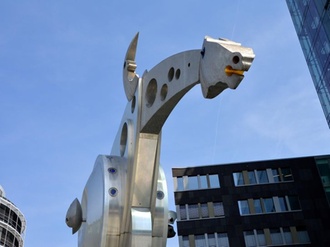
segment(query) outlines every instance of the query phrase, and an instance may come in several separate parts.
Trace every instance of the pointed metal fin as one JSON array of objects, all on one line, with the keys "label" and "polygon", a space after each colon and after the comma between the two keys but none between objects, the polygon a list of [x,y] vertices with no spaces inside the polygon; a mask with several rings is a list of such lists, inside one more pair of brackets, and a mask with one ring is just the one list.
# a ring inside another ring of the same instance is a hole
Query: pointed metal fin
[{"label": "pointed metal fin", "polygon": [[131,101],[135,93],[137,86],[139,77],[138,76],[135,72],[137,66],[135,60],[137,45],[138,41],[139,33],[137,33],[132,40],[127,50],[124,62],[123,75],[123,82],[126,96],[129,101]]}]

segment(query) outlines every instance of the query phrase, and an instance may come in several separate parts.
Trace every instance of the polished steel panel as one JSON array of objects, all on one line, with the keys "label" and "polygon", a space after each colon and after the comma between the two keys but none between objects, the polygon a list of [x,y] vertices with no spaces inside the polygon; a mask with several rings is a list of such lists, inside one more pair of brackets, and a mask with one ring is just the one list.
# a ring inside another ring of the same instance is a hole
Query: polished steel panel
[{"label": "polished steel panel", "polygon": [[135,58],[138,39],[138,33],[130,44],[124,60],[123,79],[125,93],[128,101],[115,139],[112,148],[110,156],[102,155],[98,157],[84,190],[81,204],[82,212],[82,222],[79,232],[78,245],[85,247],[90,246],[95,247],[166,246],[168,226],[168,194],[165,175],[160,166],[161,132],[163,126],[170,113],[185,94],[194,86],[200,82],[204,98],[213,98],[227,88],[235,89],[243,78],[243,73],[249,69],[254,58],[252,49],[243,47],[238,43],[228,40],[205,37],[204,42],[201,49],[178,53],[164,60],[150,70],[144,72],[142,78],[137,75]]}]

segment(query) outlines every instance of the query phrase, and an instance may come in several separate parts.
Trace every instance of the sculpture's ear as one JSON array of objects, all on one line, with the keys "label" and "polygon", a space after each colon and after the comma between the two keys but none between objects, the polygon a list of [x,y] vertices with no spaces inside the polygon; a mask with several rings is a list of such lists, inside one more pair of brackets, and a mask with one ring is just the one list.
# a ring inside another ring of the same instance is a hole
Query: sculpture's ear
[{"label": "sculpture's ear", "polygon": [[127,52],[124,60],[123,71],[123,80],[125,92],[126,96],[129,101],[131,101],[135,93],[137,86],[139,77],[138,76],[135,71],[137,66],[135,60],[137,45],[138,41],[139,33],[137,33],[132,40],[127,50]]}]

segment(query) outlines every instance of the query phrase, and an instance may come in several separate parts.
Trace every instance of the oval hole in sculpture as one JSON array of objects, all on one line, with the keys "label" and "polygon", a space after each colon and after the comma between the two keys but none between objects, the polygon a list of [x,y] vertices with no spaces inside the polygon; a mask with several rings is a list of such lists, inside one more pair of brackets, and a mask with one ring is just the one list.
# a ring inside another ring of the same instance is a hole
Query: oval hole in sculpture
[{"label": "oval hole in sculpture", "polygon": [[166,98],[168,92],[168,88],[167,84],[164,84],[161,89],[160,94],[161,101],[164,101]]},{"label": "oval hole in sculpture", "polygon": [[174,76],[174,69],[175,68],[171,67],[168,73],[168,81],[171,82],[173,80]]},{"label": "oval hole in sculpture", "polygon": [[127,127],[127,123],[125,123],[122,128],[121,136],[120,141],[120,155],[123,156],[124,156],[126,148],[127,143],[128,131]]},{"label": "oval hole in sculpture", "polygon": [[135,108],[136,104],[136,98],[134,95],[131,103],[131,113],[134,113]]},{"label": "oval hole in sculpture", "polygon": [[180,78],[181,73],[180,69],[177,69],[175,73],[175,78],[178,79]]},{"label": "oval hole in sculpture", "polygon": [[151,79],[147,86],[145,98],[146,98],[147,105],[145,106],[150,107],[153,105],[153,104],[156,98],[157,90],[157,82],[155,78]]}]

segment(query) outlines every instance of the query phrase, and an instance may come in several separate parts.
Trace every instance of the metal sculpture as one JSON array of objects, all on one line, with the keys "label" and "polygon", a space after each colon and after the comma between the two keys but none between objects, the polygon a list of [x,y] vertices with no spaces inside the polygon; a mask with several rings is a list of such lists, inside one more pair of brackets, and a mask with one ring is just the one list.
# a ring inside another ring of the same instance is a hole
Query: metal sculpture
[{"label": "metal sculpture", "polygon": [[243,73],[249,69],[255,56],[251,48],[242,47],[239,43],[224,39],[216,39],[205,37],[202,49],[182,52],[165,59],[149,71],[145,71],[141,78],[136,73],[136,66],[135,58],[138,39],[138,33],[130,44],[125,57],[123,72],[123,79],[125,92],[128,102],[110,155],[99,155],[83,192],[81,204],[78,199],[74,200],[67,213],[66,220],[67,225],[72,228],[72,233],[78,232],[78,247],[161,246],[166,246],[166,239],[174,235],[173,228],[169,225],[174,223],[176,216],[175,212],[168,210],[168,195],[165,176],[160,164],[161,130],[167,118],[178,102],[194,86],[200,82],[204,98],[214,98],[226,88],[235,89],[243,79]]}]

